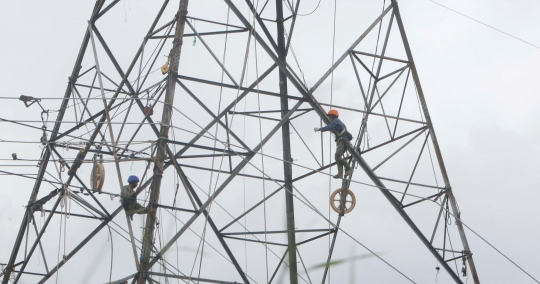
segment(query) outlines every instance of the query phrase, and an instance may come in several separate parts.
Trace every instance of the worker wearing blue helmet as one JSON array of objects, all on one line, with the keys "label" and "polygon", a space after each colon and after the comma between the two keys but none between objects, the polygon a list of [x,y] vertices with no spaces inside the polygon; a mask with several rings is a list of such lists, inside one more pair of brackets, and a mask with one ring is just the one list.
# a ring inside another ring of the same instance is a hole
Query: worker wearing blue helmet
[{"label": "worker wearing blue helmet", "polygon": [[133,219],[133,214],[145,214],[148,212],[148,208],[141,206],[136,200],[136,196],[133,189],[137,188],[139,182],[139,178],[135,175],[131,175],[127,180],[129,184],[122,187],[121,190],[121,202],[124,209],[131,219]]}]

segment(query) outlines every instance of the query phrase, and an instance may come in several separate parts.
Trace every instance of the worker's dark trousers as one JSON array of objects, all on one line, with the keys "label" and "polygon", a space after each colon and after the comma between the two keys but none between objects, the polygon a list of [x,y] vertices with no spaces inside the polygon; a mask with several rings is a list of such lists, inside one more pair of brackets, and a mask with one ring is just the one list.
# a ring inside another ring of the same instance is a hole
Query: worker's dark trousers
[{"label": "worker's dark trousers", "polygon": [[345,169],[350,171],[350,167],[347,161],[342,157],[346,150],[346,147],[345,142],[341,141],[337,144],[336,149],[335,156],[335,160],[337,164],[338,170],[338,174],[342,174],[343,172],[343,167],[347,168]]},{"label": "worker's dark trousers", "polygon": [[123,202],[122,206],[128,215],[139,214],[145,214],[148,212],[148,208],[146,207],[144,207],[134,200],[130,201],[132,202]]}]

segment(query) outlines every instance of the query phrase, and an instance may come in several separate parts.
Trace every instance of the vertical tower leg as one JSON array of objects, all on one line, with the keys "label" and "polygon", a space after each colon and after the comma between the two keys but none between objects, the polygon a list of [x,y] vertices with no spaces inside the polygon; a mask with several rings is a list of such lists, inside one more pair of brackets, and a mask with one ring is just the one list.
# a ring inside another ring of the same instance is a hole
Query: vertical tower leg
[{"label": "vertical tower leg", "polygon": [[[285,193],[286,201],[287,231],[290,278],[290,284],[298,284],[296,249],[295,228],[294,205],[292,181],[292,162],[290,142],[290,130],[289,121],[287,120],[282,127],[282,137],[284,168]],[[283,1],[279,0],[276,0],[276,17],[278,37],[278,55],[280,60],[285,63],[286,61],[286,49],[284,28],[283,7]],[[281,112],[282,118],[286,116],[289,110],[287,97],[288,92],[287,87],[287,76],[280,68],[279,73],[279,84],[281,99]]]},{"label": "vertical tower leg", "polygon": [[172,113],[172,108],[178,71],[182,45],[188,5],[189,0],[181,0],[177,17],[176,29],[172,48],[170,56],[170,66],[167,84],[167,88],[164,103],[164,108],[161,121],[163,122],[160,131],[158,140],[157,157],[158,161],[155,164],[148,205],[149,210],[147,215],[146,226],[144,229],[143,240],[141,255],[141,272],[138,276],[138,283],[142,284],[146,284],[146,273],[151,266],[149,265],[153,244],[153,239],[156,221],[157,206],[153,206],[159,202],[160,187],[164,169],[164,161],[166,157],[167,143]]},{"label": "vertical tower leg", "polygon": [[470,250],[463,226],[459,220],[460,216],[456,201],[453,195],[452,190],[439,146],[437,140],[432,122],[427,107],[425,99],[418,75],[404,28],[398,5],[396,0],[392,0],[393,12],[395,16],[403,42],[410,66],[411,72],[416,85],[419,97],[426,121],[428,124],[436,156],[440,166],[441,173],[445,183],[446,193],[449,199],[454,214],[458,219],[456,222],[460,236],[467,258],[472,276],[475,284],[479,284],[480,282]]},{"label": "vertical tower leg", "polygon": [[[25,210],[25,214],[22,220],[21,225],[14,244],[12,252],[6,267],[2,281],[2,284],[6,284],[9,282],[19,250],[30,220],[32,219],[33,211],[30,205]],[[28,202],[28,206],[36,201],[43,178],[45,174],[51,153],[51,148],[47,146],[41,159],[43,161],[40,166],[33,189]],[[72,84],[70,83],[67,88],[57,117],[56,122],[50,137],[50,141],[54,140],[58,134],[63,117],[69,102],[68,98],[70,98],[72,91]],[[79,74],[80,69],[79,67],[83,59],[90,37],[89,33],[87,32],[84,38],[73,70],[70,79],[75,81]],[[98,14],[105,1],[96,1],[92,14],[92,21],[94,21],[94,17]],[[26,263],[27,259],[24,260]]]}]

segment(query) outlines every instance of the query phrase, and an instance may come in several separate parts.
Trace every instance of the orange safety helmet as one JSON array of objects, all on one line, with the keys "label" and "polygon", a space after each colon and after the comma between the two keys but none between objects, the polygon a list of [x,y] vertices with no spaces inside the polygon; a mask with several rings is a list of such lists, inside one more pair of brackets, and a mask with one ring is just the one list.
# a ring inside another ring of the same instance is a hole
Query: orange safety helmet
[{"label": "orange safety helmet", "polygon": [[339,117],[339,114],[337,110],[336,109],[332,109],[328,111],[328,115],[336,115],[334,116]]}]

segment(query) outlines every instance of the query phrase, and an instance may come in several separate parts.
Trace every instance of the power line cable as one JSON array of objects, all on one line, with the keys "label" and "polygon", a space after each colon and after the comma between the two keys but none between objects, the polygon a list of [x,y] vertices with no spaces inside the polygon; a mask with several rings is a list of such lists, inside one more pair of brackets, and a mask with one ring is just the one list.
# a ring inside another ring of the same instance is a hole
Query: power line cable
[{"label": "power line cable", "polygon": [[[538,284],[540,282],[537,280],[527,272],[508,257],[496,248],[490,243],[473,230],[448,210],[446,211],[455,218],[475,234],[499,253],[531,278],[535,280]],[[351,181],[351,182],[365,185],[371,187],[378,188],[383,190],[387,190],[393,192],[399,192],[399,191],[388,189],[388,188],[355,181]],[[266,174],[260,169],[252,163],[248,161],[249,164],[268,178],[273,181],[278,185],[280,185],[280,183]],[[304,166],[298,165],[292,162],[288,161],[275,157],[266,154],[262,154],[262,155],[286,162],[305,168],[310,169]],[[440,206],[437,202],[430,199],[419,196],[413,194],[409,194],[405,193],[406,195],[416,197],[422,200],[429,200]],[[403,274],[398,270],[389,264],[373,252],[372,253],[389,265],[394,269],[412,282],[415,282]],[[326,219],[324,215],[315,209],[315,207],[307,206]],[[363,245],[348,234],[344,230],[340,228],[340,230],[357,242],[363,246]],[[219,141],[226,146],[226,143],[216,138],[215,139]],[[307,200],[300,192],[295,186],[294,188],[301,194],[303,198]],[[307,204],[297,197],[302,203]],[[319,172],[319,174],[324,174],[326,173]],[[182,113],[178,110],[182,115],[187,116]],[[245,160],[245,158],[240,156],[241,158]],[[327,221],[331,222],[328,218]],[[259,152],[255,154],[260,154]]]},{"label": "power line cable", "polygon": [[478,23],[494,30],[505,35],[515,39],[538,49],[540,49],[540,47],[536,45],[524,40],[517,37],[501,30],[494,27],[485,23],[475,19],[469,16],[455,10],[432,0],[427,0],[444,8],[453,12],[469,19]]},{"label": "power line cable", "polygon": [[[282,187],[294,196],[301,202],[305,204],[309,208],[316,211],[320,215],[332,225],[335,227],[335,225],[331,222],[329,218],[324,217],[321,212],[317,210],[308,205],[302,200],[296,196],[293,192],[286,188],[282,185],[276,180],[269,176],[260,169],[250,161],[246,160],[244,157],[240,157],[258,171],[278,185]],[[380,259],[385,263],[402,275],[413,283],[416,283],[410,279],[401,272],[377,255],[372,251],[368,249],[369,251]],[[173,109],[177,111],[193,123],[199,127],[204,130],[204,129],[189,117],[173,106]],[[214,138],[226,147],[227,143],[220,140],[215,137]],[[339,231],[340,230],[350,237],[354,239],[353,237],[348,234],[342,229],[340,227]],[[293,164],[295,164],[290,161],[286,161],[282,159],[276,158],[276,159]],[[359,241],[355,240],[358,243],[367,249],[364,245],[362,245]],[[293,186],[293,188],[299,192],[297,188]],[[302,195],[304,199],[308,200],[307,198]],[[210,135],[213,135],[207,131],[205,131]],[[254,154],[262,154],[257,152]],[[213,199],[215,197],[209,197]],[[424,200],[425,198],[420,197]],[[263,154],[261,155],[268,156]],[[382,188],[386,190],[386,188]]]},{"label": "power line cable", "polygon": [[536,282],[540,284],[540,281],[535,278],[507,256],[498,249],[475,231],[462,221],[448,209],[444,208],[444,206],[435,201],[434,202],[434,203],[441,207],[456,219],[457,222],[459,222],[468,229],[474,234],[487,244],[510,262],[524,273],[527,275]]}]

